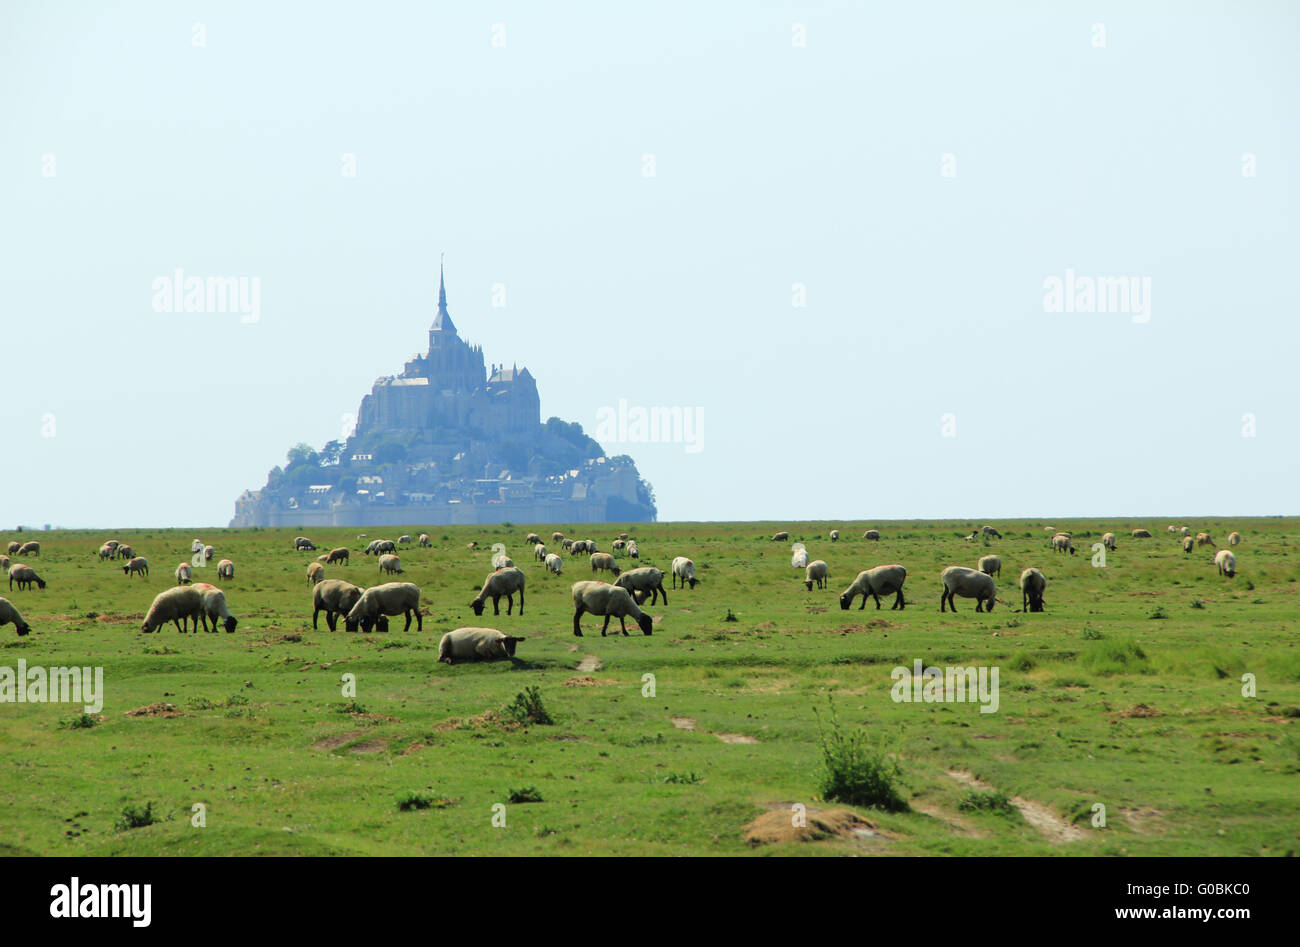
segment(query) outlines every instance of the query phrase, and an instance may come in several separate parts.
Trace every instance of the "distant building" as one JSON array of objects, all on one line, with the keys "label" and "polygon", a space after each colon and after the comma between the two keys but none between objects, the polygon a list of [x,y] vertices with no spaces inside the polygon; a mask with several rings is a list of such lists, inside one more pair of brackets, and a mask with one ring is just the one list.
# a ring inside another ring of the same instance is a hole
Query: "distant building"
[{"label": "distant building", "polygon": [[429,331],[428,351],[407,361],[401,375],[380,377],[361,402],[355,433],[343,444],[332,442],[319,453],[290,452],[290,466],[273,470],[264,489],[239,496],[231,526],[330,526],[522,522],[634,522],[655,519],[653,494],[629,457],[607,458],[602,448],[576,425],[554,419],[542,424],[537,382],[525,367],[485,364],[482,347],[462,341],[448,311],[444,276],[441,272],[437,311]]}]

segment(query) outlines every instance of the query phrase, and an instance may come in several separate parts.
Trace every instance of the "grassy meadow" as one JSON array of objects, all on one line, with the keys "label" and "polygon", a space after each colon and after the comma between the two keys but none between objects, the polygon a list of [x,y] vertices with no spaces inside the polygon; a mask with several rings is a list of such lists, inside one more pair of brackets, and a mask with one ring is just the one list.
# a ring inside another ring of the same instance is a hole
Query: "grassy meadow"
[{"label": "grassy meadow", "polygon": [[[0,704],[0,844],[6,854],[321,854],[1280,855],[1300,851],[1300,585],[1300,519],[996,521],[1002,540],[967,542],[973,522],[635,524],[642,562],[667,571],[674,555],[691,556],[701,584],[650,607],[655,634],[600,637],[601,618],[583,617],[584,638],[572,635],[571,582],[592,576],[586,557],[566,558],[563,576],[548,575],[523,541],[529,531],[595,539],[604,552],[622,525],[521,524],[507,527],[60,531],[4,535],[42,541],[40,558],[25,558],[50,584],[44,591],[1,590],[33,627],[26,639],[0,627],[0,666],[103,666],[106,702],[96,717],[68,704]],[[366,586],[383,582],[357,533],[386,538],[428,531],[433,547],[401,549],[405,577],[423,589],[424,629],[366,634],[312,629],[307,566],[318,554],[291,550],[294,535],[352,549],[352,563],[325,573]],[[896,757],[905,810],[888,812],[821,801],[819,726],[828,727],[831,695],[839,724]],[[141,633],[140,622],[154,595],[169,587],[195,536],[216,547],[216,558],[194,578],[221,586],[240,625],[234,634]],[[999,710],[985,714],[976,703],[904,703],[891,700],[892,669],[930,664],[998,667]],[[1003,557],[997,609],[986,615],[962,598],[956,614],[940,614],[940,569],[990,553]],[[475,617],[468,605],[488,573],[491,543],[502,542],[528,577],[524,614]],[[513,662],[449,666],[436,661],[440,635],[473,624],[527,636]],[[895,561],[907,567],[906,610],[839,609],[838,596],[860,570]],[[824,817],[826,838],[776,830],[773,842],[751,843],[745,829],[762,816],[779,829],[799,802],[816,830],[818,810],[853,810],[860,822]],[[1211,546],[1184,554],[1169,522],[1209,531],[1220,546],[1238,529],[1236,578],[1218,576]],[[779,529],[830,565],[829,589],[806,591]],[[124,577],[120,562],[98,562],[96,548],[110,537],[130,544],[152,564],[148,580]],[[1017,575],[1029,565],[1047,574],[1046,612],[1021,614]],[[554,723],[518,722],[505,708],[533,687]],[[1078,555],[1053,554],[1044,525],[1073,530]],[[1120,537],[1103,568],[1093,567],[1091,547],[1107,529]],[[149,807],[153,823],[126,828],[122,811]],[[215,581],[217,559],[236,562],[235,579]],[[343,674],[355,675],[356,697],[343,696]],[[1245,674],[1254,675],[1256,697],[1242,696]],[[879,543],[860,539],[867,526],[882,530]],[[1130,539],[1135,526],[1150,528],[1152,539]],[[191,824],[199,802],[206,825]]]}]

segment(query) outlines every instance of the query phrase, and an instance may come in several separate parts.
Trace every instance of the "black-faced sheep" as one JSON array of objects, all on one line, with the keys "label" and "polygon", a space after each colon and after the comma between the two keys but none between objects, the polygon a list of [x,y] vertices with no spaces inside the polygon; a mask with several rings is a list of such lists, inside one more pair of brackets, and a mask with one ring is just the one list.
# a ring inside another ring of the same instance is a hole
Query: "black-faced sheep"
[{"label": "black-faced sheep", "polygon": [[559,576],[562,572],[562,559],[558,554],[550,553],[546,557],[545,562],[545,566],[548,571]]},{"label": "black-faced sheep", "polygon": [[1236,563],[1235,556],[1228,549],[1221,549],[1216,554],[1214,561],[1218,569],[1220,575],[1224,575],[1230,578],[1235,577],[1236,567]]},{"label": "black-faced sheep", "polygon": [[326,579],[316,584],[313,589],[313,613],[312,620],[313,630],[318,628],[317,620],[320,612],[325,611],[327,624],[330,631],[336,631],[337,618],[346,616],[358,602],[364,590],[341,579]]},{"label": "black-faced sheep", "polygon": [[[237,620],[229,611],[223,590],[207,583],[198,583],[193,587],[199,592],[202,604],[200,615],[205,631],[216,632],[220,623],[227,633],[235,633]],[[209,620],[212,626],[209,630]]]},{"label": "black-faced sheep", "polygon": [[864,608],[868,596],[873,598],[879,611],[881,607],[880,595],[897,594],[891,610],[906,608],[902,590],[906,577],[906,569],[897,563],[879,566],[860,572],[853,582],[840,597],[840,605],[843,610],[849,609],[855,596],[862,595],[862,603],[859,610]]},{"label": "black-faced sheep", "polygon": [[406,621],[404,631],[409,631],[413,615],[416,621],[418,630],[422,632],[422,618],[419,608],[420,589],[412,583],[398,583],[394,582],[366,589],[346,617],[345,626],[347,631],[356,631],[358,627],[367,634],[377,627],[381,631],[388,631],[387,616],[405,615]]},{"label": "black-faced sheep", "polygon": [[621,630],[624,636],[628,635],[625,624],[626,617],[633,617],[645,636],[652,635],[652,618],[638,607],[626,589],[598,581],[579,581],[572,586],[575,611],[573,622],[573,635],[581,637],[580,618],[585,613],[606,617],[602,629],[602,637],[606,636],[611,617],[619,617]]},{"label": "black-faced sheep", "polygon": [[463,627],[447,633],[440,639],[438,661],[450,664],[468,661],[483,661],[508,660],[515,656],[517,643],[526,640],[523,636],[513,636],[494,629],[470,627]]},{"label": "black-faced sheep", "polygon": [[308,564],[306,573],[307,579],[309,585],[314,585],[325,579],[325,572],[324,567],[319,561],[314,561]]},{"label": "black-faced sheep", "polygon": [[615,577],[620,574],[620,570],[611,554],[607,553],[594,553],[588,558],[593,572],[602,571],[611,571]]},{"label": "black-faced sheep", "polygon": [[693,591],[697,583],[693,561],[688,558],[679,556],[673,559],[671,566],[672,580],[672,587],[677,588],[678,578],[682,583],[682,588],[686,588],[687,583]]},{"label": "black-faced sheep", "polygon": [[10,623],[14,624],[18,637],[26,636],[30,631],[30,627],[16,607],[5,598],[0,597],[0,626]]},{"label": "black-faced sheep", "polygon": [[1020,576],[1019,583],[1022,594],[1022,610],[1033,612],[1042,612],[1044,605],[1043,597],[1046,581],[1044,574],[1039,569],[1030,567],[1023,570]]},{"label": "black-faced sheep", "polygon": [[988,555],[979,559],[977,566],[978,570],[991,576],[996,575],[1000,576],[1001,565],[1002,565],[1000,557],[995,555]]},{"label": "black-faced sheep", "polygon": [[992,611],[996,600],[996,586],[992,577],[980,571],[960,566],[950,566],[943,570],[941,577],[943,592],[941,599],[941,613],[949,607],[955,612],[955,596],[974,598],[977,600],[976,612]]},{"label": "black-faced sheep", "polygon": [[34,569],[24,564],[14,562],[8,570],[10,591],[14,589],[15,581],[19,590],[30,590],[33,583],[40,589],[46,588],[47,583],[38,576]]},{"label": "black-faced sheep", "polygon": [[470,605],[477,616],[482,616],[487,598],[493,599],[494,615],[499,615],[499,598],[507,597],[508,615],[512,613],[514,594],[520,597],[520,612],[522,617],[524,606],[524,597],[526,578],[522,570],[513,566],[496,570],[487,577],[479,593]]},{"label": "black-faced sheep", "polygon": [[217,569],[217,574],[218,578],[227,578],[234,579],[235,567],[233,561],[229,559],[222,559],[219,563]]},{"label": "black-faced sheep", "polygon": [[613,584],[626,590],[633,596],[638,605],[644,605],[646,598],[651,598],[651,605],[656,604],[661,594],[667,606],[668,600],[662,581],[664,574],[661,570],[651,567],[642,567],[621,573]]},{"label": "black-faced sheep", "polygon": [[145,617],[141,627],[143,632],[150,633],[158,630],[169,621],[173,622],[180,633],[186,633],[186,627],[192,619],[196,633],[201,620],[202,598],[199,591],[192,586],[181,586],[168,589],[158,594],[154,599]]},{"label": "black-faced sheep", "polygon": [[380,556],[379,567],[380,573],[387,574],[404,574],[400,559],[397,555],[389,554],[385,554]]},{"label": "black-faced sheep", "polygon": [[824,560],[816,560],[806,565],[804,584],[809,592],[813,589],[814,584],[820,589],[826,589],[829,576],[828,566]]},{"label": "black-faced sheep", "polygon": [[124,573],[128,578],[136,574],[142,575],[140,576],[147,578],[149,574],[149,565],[147,559],[143,557],[133,557],[123,568]]},{"label": "black-faced sheep", "polygon": [[327,564],[342,563],[347,563],[349,559],[349,549],[346,547],[338,547],[329,552],[325,561]]}]

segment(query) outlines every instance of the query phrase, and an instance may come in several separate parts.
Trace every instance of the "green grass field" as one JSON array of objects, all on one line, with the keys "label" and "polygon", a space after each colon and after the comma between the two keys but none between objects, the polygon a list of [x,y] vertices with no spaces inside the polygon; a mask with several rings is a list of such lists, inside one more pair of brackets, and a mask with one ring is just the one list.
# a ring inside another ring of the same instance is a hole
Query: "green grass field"
[{"label": "green grass field", "polygon": [[[1298,519],[1179,520],[1225,544],[1229,531],[1241,531],[1236,578],[1218,576],[1211,546],[1185,555],[1164,521],[997,521],[1004,538],[983,544],[963,540],[974,524],[960,522],[657,524],[632,526],[644,563],[666,570],[676,554],[693,558],[701,584],[653,608],[655,634],[600,637],[600,618],[584,617],[584,638],[572,636],[571,583],[592,576],[585,557],[565,558],[565,575],[548,576],[523,542],[528,532],[595,538],[604,552],[621,526],[428,527],[433,547],[402,549],[405,577],[423,589],[424,630],[366,634],[312,629],[307,567],[317,554],[291,551],[293,535],[352,548],[352,565],[326,572],[365,586],[382,582],[357,533],[393,539],[408,529],[60,531],[5,536],[42,541],[40,558],[25,558],[50,584],[44,591],[3,591],[34,628],[26,639],[0,628],[0,666],[103,666],[106,696],[100,717],[82,721],[80,705],[0,703],[1,841],[5,854],[506,854],[1017,854],[1282,855],[1300,850],[1300,652],[1297,648]],[[854,810],[872,830],[753,846],[745,827],[763,813],[845,808],[820,800],[819,713],[824,723],[831,694],[840,723],[896,754],[907,811]],[[216,558],[194,578],[220,585],[240,623],[236,634],[141,633],[140,622],[154,595],[169,586],[195,535],[216,546]],[[1001,705],[987,715],[974,703],[900,703],[891,699],[893,667],[929,664],[998,667]],[[940,569],[989,553],[1003,557],[999,606],[989,615],[958,598],[958,614],[939,614]],[[528,576],[525,615],[475,618],[468,605],[490,568],[490,544],[501,541]],[[436,661],[439,636],[462,625],[490,626],[527,636],[514,662],[449,666]],[[838,596],[860,570],[892,561],[907,567],[906,611],[839,609]],[[830,564],[830,588],[807,593],[786,544],[768,540],[780,528]],[[143,582],[94,554],[107,537],[129,542],[154,570]],[[1045,613],[1021,614],[1017,575],[1032,564],[1048,575]],[[553,725],[517,725],[504,710],[525,687],[537,687]],[[1078,556],[1050,551],[1044,525],[1073,530]],[[1092,566],[1090,546],[1108,529],[1120,536],[1103,569]],[[156,823],[119,828],[124,809],[151,806]],[[235,579],[215,581],[217,558],[236,562]],[[177,716],[127,713],[169,703]],[[343,674],[355,674],[356,698],[343,696]],[[867,525],[882,529],[880,543],[860,539]],[[204,804],[206,825],[192,825],[193,804]],[[1132,526],[1149,527],[1153,539],[1129,539]],[[1242,696],[1245,674],[1255,678],[1256,697]],[[1096,803],[1105,806],[1105,826],[1093,826]]]}]

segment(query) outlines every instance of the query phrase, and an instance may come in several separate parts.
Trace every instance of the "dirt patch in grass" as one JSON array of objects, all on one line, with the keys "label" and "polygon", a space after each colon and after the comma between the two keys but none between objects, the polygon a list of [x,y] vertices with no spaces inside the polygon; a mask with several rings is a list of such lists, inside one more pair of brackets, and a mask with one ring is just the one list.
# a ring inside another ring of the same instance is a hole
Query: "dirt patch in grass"
[{"label": "dirt patch in grass", "polygon": [[761,741],[754,737],[741,734],[727,733],[715,733],[714,735],[723,742],[729,744],[757,744]]},{"label": "dirt patch in grass", "polygon": [[1163,818],[1164,812],[1148,807],[1136,807],[1130,808],[1122,807],[1116,810],[1121,815],[1125,822],[1134,832],[1145,834],[1151,832],[1155,827],[1151,824]]},{"label": "dirt patch in grass", "polygon": [[781,804],[758,817],[745,826],[745,841],[752,846],[796,841],[811,842],[832,839],[848,839],[887,838],[875,825],[848,809],[822,810],[810,807],[803,813],[796,812],[791,804]]},{"label": "dirt patch in grass", "polygon": [[615,685],[617,682],[610,680],[599,680],[590,676],[580,676],[567,679],[563,682],[563,686],[572,687],[589,687]]},{"label": "dirt patch in grass", "polygon": [[597,657],[593,655],[588,655],[581,660],[577,668],[578,671],[587,673],[599,670],[602,666],[603,662]]},{"label": "dirt patch in grass", "polygon": [[972,826],[968,820],[946,810],[934,803],[922,803],[912,799],[909,804],[919,812],[945,824],[954,835],[969,838],[986,838],[989,834]]},{"label": "dirt patch in grass", "polygon": [[674,716],[669,719],[677,729],[694,731],[696,728],[696,720],[693,718],[678,716]]},{"label": "dirt patch in grass", "polygon": [[[1025,820],[1048,839],[1056,843],[1076,841],[1083,837],[1082,831],[1059,817],[1048,807],[1040,803],[1015,795],[1008,800],[1020,813]],[[982,792],[993,791],[994,787],[965,771],[949,770],[947,774],[960,783]]]},{"label": "dirt patch in grass", "polygon": [[156,717],[169,718],[185,716],[174,704],[163,702],[157,702],[152,704],[126,711],[125,715],[131,717]]},{"label": "dirt patch in grass", "polygon": [[347,744],[361,737],[366,735],[366,731],[361,730],[324,737],[316,741],[312,746],[316,749],[331,751]]},{"label": "dirt patch in grass", "polygon": [[496,726],[504,730],[512,730],[519,729],[521,725],[515,720],[505,717],[493,710],[487,710],[480,714],[465,718],[452,717],[433,727],[436,732],[446,732],[466,727],[477,729]]},{"label": "dirt patch in grass", "polygon": [[291,633],[252,643],[255,646],[262,646],[287,643],[300,643],[303,639],[302,635],[297,633]]},{"label": "dirt patch in grass", "polygon": [[409,756],[422,749],[426,744],[421,741],[413,741],[398,755],[404,757]]},{"label": "dirt patch in grass", "polygon": [[1127,718],[1146,718],[1160,716],[1159,711],[1143,703],[1139,703],[1127,709],[1106,715],[1112,719]]},{"label": "dirt patch in grass", "polygon": [[371,754],[380,752],[386,749],[387,745],[385,740],[381,738],[375,738],[349,747],[348,752],[354,754]]}]

